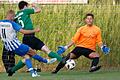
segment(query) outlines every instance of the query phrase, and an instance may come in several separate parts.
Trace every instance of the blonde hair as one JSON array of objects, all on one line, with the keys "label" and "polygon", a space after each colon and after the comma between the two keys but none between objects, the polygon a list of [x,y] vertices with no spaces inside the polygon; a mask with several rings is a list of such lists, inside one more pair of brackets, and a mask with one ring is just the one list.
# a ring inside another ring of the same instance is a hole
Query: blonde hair
[{"label": "blonde hair", "polygon": [[13,10],[8,10],[6,14],[6,16],[9,14],[15,14],[15,11]]}]

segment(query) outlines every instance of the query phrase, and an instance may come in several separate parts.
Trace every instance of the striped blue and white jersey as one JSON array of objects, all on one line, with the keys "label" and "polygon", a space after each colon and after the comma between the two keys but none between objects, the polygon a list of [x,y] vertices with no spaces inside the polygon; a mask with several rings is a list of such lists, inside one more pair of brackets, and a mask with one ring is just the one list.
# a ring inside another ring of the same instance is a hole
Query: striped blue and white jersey
[{"label": "striped blue and white jersey", "polygon": [[12,21],[8,20],[0,20],[0,36],[5,46],[5,47],[8,51],[12,51],[19,47],[21,44],[21,42],[17,39],[16,34],[16,32],[20,30],[22,27],[16,23]]}]

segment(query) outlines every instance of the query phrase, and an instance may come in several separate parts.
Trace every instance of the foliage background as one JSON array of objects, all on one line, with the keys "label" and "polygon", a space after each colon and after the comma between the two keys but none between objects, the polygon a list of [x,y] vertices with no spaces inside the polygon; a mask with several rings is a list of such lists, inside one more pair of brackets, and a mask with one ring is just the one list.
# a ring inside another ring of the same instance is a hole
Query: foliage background
[{"label": "foliage background", "polygon": [[[97,51],[100,55],[101,56],[100,61],[100,65],[102,65],[105,70],[119,70],[120,64],[120,48],[119,50],[120,44],[120,37],[119,33],[120,33],[119,29],[120,23],[120,5],[117,4],[115,5],[112,4],[112,0],[92,0],[88,2],[90,3],[85,5],[81,4],[57,4],[59,5],[52,4],[44,5],[42,4],[37,6],[41,7],[42,11],[41,13],[32,15],[31,17],[33,21],[34,26],[36,27],[40,27],[41,31],[41,32],[36,34],[36,36],[44,42],[51,50],[55,51],[57,50],[57,46],[67,44],[71,39],[71,38],[75,33],[77,29],[78,28],[83,25],[84,25],[84,23],[83,19],[85,14],[91,12],[95,15],[95,19],[94,24],[95,24],[101,28],[102,32],[102,34],[103,42],[107,44],[111,49],[111,50],[110,54],[105,56],[100,50],[97,46]],[[90,60],[83,57],[80,58],[76,60],[76,62],[77,65],[75,69],[76,70],[80,69],[81,70],[85,70],[89,68],[90,66],[91,61]],[[0,4],[0,19],[4,19],[5,15],[7,10],[12,9],[14,9],[16,12],[18,9],[16,4]],[[33,60],[33,63],[35,67],[37,67],[36,66],[40,68],[44,71],[48,71],[53,69],[56,66],[57,62],[51,65],[46,65],[42,63],[36,62],[38,61]],[[3,66],[1,55],[2,57],[2,43],[1,41],[0,52],[0,64],[1,62],[0,68],[2,72]],[[41,56],[48,58],[47,54],[45,54],[42,52],[39,51]],[[63,54],[65,55],[73,49],[75,47],[72,47]],[[19,39],[22,40],[22,34],[18,34]],[[20,57],[16,56],[16,64],[18,60],[21,59]]]}]

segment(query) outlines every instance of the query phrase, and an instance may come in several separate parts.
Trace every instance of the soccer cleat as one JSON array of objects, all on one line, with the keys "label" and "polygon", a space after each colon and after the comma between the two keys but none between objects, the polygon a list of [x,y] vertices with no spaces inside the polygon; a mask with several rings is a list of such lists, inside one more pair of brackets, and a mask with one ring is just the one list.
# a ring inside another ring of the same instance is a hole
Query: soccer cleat
[{"label": "soccer cleat", "polygon": [[36,68],[35,68],[33,69],[35,74],[39,76],[41,75],[38,75],[37,70]]},{"label": "soccer cleat", "polygon": [[100,66],[96,66],[92,68],[88,71],[90,72],[94,72],[97,71],[102,67]]},{"label": "soccer cleat", "polygon": [[41,76],[36,73],[32,73],[32,77],[38,77]]},{"label": "soccer cleat", "polygon": [[37,77],[41,75],[38,75],[37,70],[37,69],[34,68],[33,71],[34,69],[34,73],[32,73],[32,77]]},{"label": "soccer cleat", "polygon": [[51,58],[53,59],[47,59],[47,64],[51,64],[55,62],[56,61],[58,60],[55,58]]},{"label": "soccer cleat", "polygon": [[7,71],[9,77],[12,76],[15,72],[10,71],[13,69],[8,69],[8,73]]},{"label": "soccer cleat", "polygon": [[[34,68],[34,71],[41,72],[41,69],[39,68]],[[27,68],[26,71],[26,72],[30,72]]]}]

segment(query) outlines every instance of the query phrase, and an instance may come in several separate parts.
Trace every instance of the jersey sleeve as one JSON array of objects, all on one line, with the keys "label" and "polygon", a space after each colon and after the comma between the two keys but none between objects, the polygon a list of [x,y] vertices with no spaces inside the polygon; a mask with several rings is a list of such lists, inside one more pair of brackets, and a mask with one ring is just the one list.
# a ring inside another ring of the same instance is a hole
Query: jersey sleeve
[{"label": "jersey sleeve", "polygon": [[81,28],[80,27],[72,38],[72,40],[75,44],[77,42],[80,36],[80,32]]},{"label": "jersey sleeve", "polygon": [[102,43],[101,31],[100,28],[97,35],[97,39],[96,42],[98,43],[99,47]]},{"label": "jersey sleeve", "polygon": [[26,9],[24,10],[26,14],[31,15],[29,14],[34,14],[35,13],[34,9],[30,8],[32,9]]},{"label": "jersey sleeve", "polygon": [[17,31],[21,31],[19,30],[22,29],[22,28],[23,27],[18,24],[14,22],[12,22],[13,29]]}]

